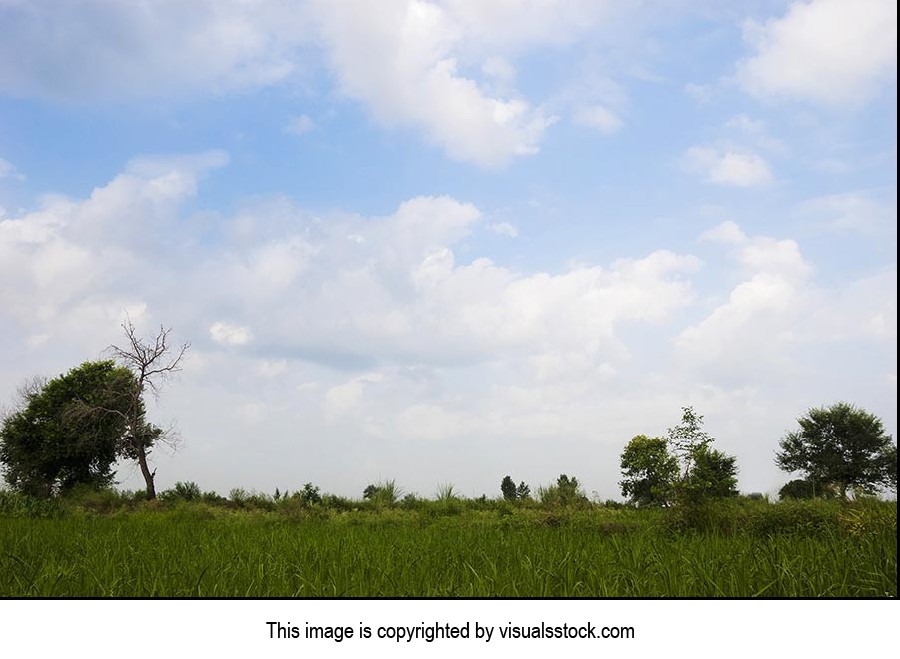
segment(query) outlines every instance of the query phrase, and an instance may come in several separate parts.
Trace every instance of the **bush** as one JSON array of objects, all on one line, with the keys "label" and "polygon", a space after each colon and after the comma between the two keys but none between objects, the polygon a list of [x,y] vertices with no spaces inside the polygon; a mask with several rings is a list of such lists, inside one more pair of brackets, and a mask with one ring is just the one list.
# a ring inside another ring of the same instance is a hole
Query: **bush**
[{"label": "bush", "polygon": [[160,493],[159,497],[164,500],[178,501],[189,501],[200,500],[202,496],[200,488],[194,481],[189,482],[177,482],[173,488]]},{"label": "bush", "polygon": [[0,515],[16,517],[47,518],[57,518],[65,516],[66,511],[58,499],[45,499],[0,489]]}]

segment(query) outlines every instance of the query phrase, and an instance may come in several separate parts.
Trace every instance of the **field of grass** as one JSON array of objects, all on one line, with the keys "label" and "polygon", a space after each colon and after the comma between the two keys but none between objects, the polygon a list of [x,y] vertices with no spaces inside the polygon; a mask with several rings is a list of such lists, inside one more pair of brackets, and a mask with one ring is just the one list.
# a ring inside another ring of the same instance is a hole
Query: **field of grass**
[{"label": "field of grass", "polygon": [[9,497],[0,508],[0,597],[322,597],[750,597],[897,597],[896,502],[793,502],[789,503],[735,502],[697,511],[619,509],[592,504],[560,508],[471,501],[419,502],[414,506],[364,506],[342,510],[319,505],[275,505],[265,508],[217,506],[196,502],[153,502],[113,508],[36,502],[30,507]]}]

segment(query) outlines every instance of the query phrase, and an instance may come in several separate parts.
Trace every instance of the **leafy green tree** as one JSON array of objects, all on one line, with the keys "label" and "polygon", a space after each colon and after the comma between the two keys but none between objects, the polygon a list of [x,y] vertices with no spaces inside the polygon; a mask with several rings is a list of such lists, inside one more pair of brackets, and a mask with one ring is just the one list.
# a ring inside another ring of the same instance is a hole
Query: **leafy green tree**
[{"label": "leafy green tree", "polygon": [[874,493],[883,487],[896,491],[897,449],[890,436],[886,434],[881,420],[868,412],[845,402],[839,402],[827,407],[813,408],[797,421],[801,429],[786,434],[780,441],[780,450],[776,454],[776,464],[786,472],[800,472],[819,492],[824,488],[833,488],[845,500],[849,489],[856,489],[865,493]]},{"label": "leafy green tree", "polygon": [[696,454],[701,448],[709,446],[714,440],[709,434],[702,430],[703,416],[695,412],[691,406],[681,408],[683,409],[682,423],[668,430],[668,441],[681,463],[683,479],[687,478],[692,468]]},{"label": "leafy green tree", "polygon": [[136,384],[133,374],[128,369],[117,367],[111,360],[85,363],[42,385],[34,386],[24,391],[18,409],[4,418],[0,431],[0,461],[3,465],[4,477],[12,489],[41,497],[47,497],[70,490],[80,484],[103,488],[111,483],[114,475],[113,466],[129,429],[126,418]]},{"label": "leafy green tree", "polygon": [[702,429],[703,416],[695,412],[692,407],[683,407],[682,423],[668,430],[668,441],[673,451],[680,461],[681,473],[675,484],[676,497],[686,504],[696,504],[710,498],[716,498],[736,495],[737,471],[736,458],[709,447],[715,439]]},{"label": "leafy green tree", "polygon": [[830,488],[821,489],[817,491],[814,483],[807,479],[794,479],[784,485],[779,491],[779,499],[809,499],[817,497],[829,498]]},{"label": "leafy green tree", "polygon": [[674,484],[679,475],[679,467],[677,458],[669,452],[667,441],[662,438],[652,438],[645,435],[638,435],[631,440],[624,450],[621,457],[621,466],[623,478],[619,483],[623,494],[630,502],[640,506],[658,506],[668,504],[672,497]]},{"label": "leafy green tree", "polygon": [[525,481],[521,481],[516,490],[516,498],[519,500],[526,500],[530,498],[531,494],[530,488]]},{"label": "leafy green tree", "polygon": [[701,446],[693,455],[693,465],[686,484],[692,496],[702,498],[722,498],[738,495],[736,459],[708,446]]},{"label": "leafy green tree", "polygon": [[545,488],[543,487],[539,488],[539,495],[542,503],[550,505],[568,505],[585,502],[587,499],[577,478],[569,476],[565,474],[561,474],[558,478],[556,483]]},{"label": "leafy green tree", "polygon": [[517,498],[516,486],[511,477],[508,475],[501,480],[501,489],[502,495],[505,500],[516,500]]}]

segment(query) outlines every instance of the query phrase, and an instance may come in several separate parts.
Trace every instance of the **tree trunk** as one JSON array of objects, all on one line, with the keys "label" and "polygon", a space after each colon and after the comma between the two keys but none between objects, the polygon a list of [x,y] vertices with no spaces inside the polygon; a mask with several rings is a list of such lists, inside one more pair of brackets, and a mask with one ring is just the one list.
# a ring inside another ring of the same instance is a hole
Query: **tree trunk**
[{"label": "tree trunk", "polygon": [[138,455],[138,460],[140,468],[146,484],[146,492],[147,500],[152,500],[156,498],[156,493],[154,481],[155,472],[150,472],[147,461],[146,454],[143,450],[139,450]]}]

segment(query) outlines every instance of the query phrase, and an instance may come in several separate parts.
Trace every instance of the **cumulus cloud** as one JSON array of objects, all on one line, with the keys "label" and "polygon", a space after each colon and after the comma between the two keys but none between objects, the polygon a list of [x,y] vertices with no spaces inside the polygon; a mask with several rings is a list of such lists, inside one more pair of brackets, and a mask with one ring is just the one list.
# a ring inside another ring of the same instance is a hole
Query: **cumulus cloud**
[{"label": "cumulus cloud", "polygon": [[697,238],[701,241],[718,242],[728,244],[741,244],[747,241],[748,237],[743,231],[738,224],[733,221],[728,220],[713,228],[705,231]]},{"label": "cumulus cloud", "polygon": [[774,179],[767,162],[759,155],[750,151],[722,150],[718,148],[695,146],[687,150],[684,157],[684,161],[688,168],[704,174],[707,181],[718,184],[739,187],[755,187],[771,183]]},{"label": "cumulus cloud", "polygon": [[759,97],[783,97],[806,100],[827,105],[860,106],[874,97],[883,82],[896,78],[897,26],[897,6],[895,0],[863,0],[849,3],[842,0],[813,0],[809,2],[794,2],[783,17],[771,19],[763,23],[748,19],[743,26],[744,39],[756,53],[738,63],[736,78],[745,90]]},{"label": "cumulus cloud", "polygon": [[36,333],[56,336],[67,333],[88,338],[99,328],[117,327],[123,310],[144,304],[148,288],[167,288],[177,280],[181,266],[179,240],[186,238],[178,213],[182,202],[195,194],[197,181],[210,169],[224,164],[228,157],[220,151],[185,157],[137,158],[107,185],[94,189],[88,199],[76,200],[48,194],[36,210],[0,220],[0,271],[5,285],[0,289],[0,301],[6,313]]},{"label": "cumulus cloud", "polygon": [[[387,125],[409,125],[421,128],[429,139],[454,158],[488,166],[501,165],[512,157],[537,153],[541,133],[557,119],[516,95],[494,95],[476,80],[461,72],[460,59],[467,35],[453,11],[463,11],[465,3],[447,8],[439,4],[415,0],[393,0],[385,3],[354,2],[341,4],[326,2],[314,3],[327,45],[330,61],[337,74],[340,88],[349,97],[365,102],[380,121]],[[470,28],[484,24],[473,18]]]},{"label": "cumulus cloud", "polygon": [[210,336],[215,342],[223,345],[234,346],[245,345],[253,338],[249,328],[224,322],[215,322],[210,326],[209,331]]}]

